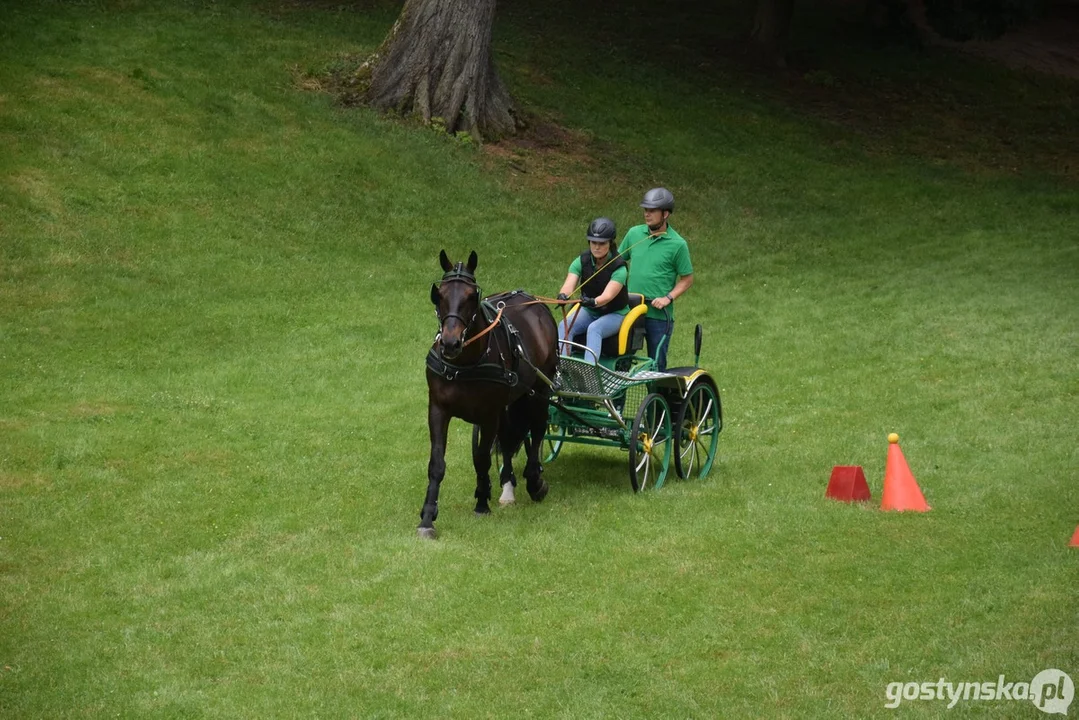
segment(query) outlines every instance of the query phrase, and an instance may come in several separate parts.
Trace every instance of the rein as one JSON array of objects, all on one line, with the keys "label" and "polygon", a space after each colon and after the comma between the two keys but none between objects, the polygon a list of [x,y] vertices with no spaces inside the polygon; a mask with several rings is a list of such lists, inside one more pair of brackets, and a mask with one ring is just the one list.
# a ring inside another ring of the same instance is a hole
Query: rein
[{"label": "rein", "polygon": [[[473,273],[466,269],[462,263],[458,263],[455,267],[445,272],[441,280],[442,285],[448,282],[460,282],[472,287],[480,297],[477,310],[469,321],[458,313],[436,314],[440,322],[440,335],[447,319],[457,319],[464,327],[462,334],[462,349],[481,339],[502,323],[505,304],[500,302],[497,307],[482,298],[482,293]],[[465,366],[457,366],[442,359],[433,346],[428,354],[427,363],[428,368],[447,380],[464,379],[490,381],[514,387],[518,384],[519,378],[515,361],[512,368],[507,368],[498,363],[486,362]],[[481,313],[484,319],[490,318],[492,310],[497,310],[489,324],[471,337],[466,336]],[[511,326],[507,326],[507,338],[512,346],[511,334],[515,332]],[[484,352],[484,356],[491,350],[489,346]],[[516,357],[511,347],[510,352]]]},{"label": "rein", "polygon": [[[464,342],[462,347],[466,347],[487,334],[499,324],[505,305],[498,306],[497,314],[491,323],[484,329]],[[523,306],[526,303],[522,303]]]},{"label": "rein", "polygon": [[[461,262],[452,269],[444,273],[441,282],[454,281],[464,282],[473,286],[479,294],[479,287],[474,275],[466,270]],[[515,307],[522,307],[535,304],[553,305],[562,307],[563,323],[567,318],[566,306],[579,301],[571,299],[563,300],[535,295],[534,299],[520,303]],[[464,340],[462,347],[466,347],[488,334],[501,322],[504,305],[497,308],[498,312],[495,317],[485,328],[475,335]],[[584,285],[595,277],[619,257],[620,253],[616,251],[611,256],[603,265],[598,266],[593,274],[579,284],[569,295],[572,296],[580,292]],[[468,329],[472,323],[456,313],[451,313],[444,316],[439,316],[440,326],[444,324],[446,319],[456,318]],[[567,336],[562,340],[567,340],[572,334],[572,329],[578,317],[575,312],[572,320],[567,327]],[[640,243],[651,239],[658,233],[652,233],[626,248],[628,250]]]},{"label": "rein", "polygon": [[[570,300],[562,301],[557,299],[537,297],[536,302],[542,302],[546,304],[561,306],[563,322],[566,326],[565,336],[561,340],[569,340],[573,335],[572,331],[580,313],[575,313],[570,321],[566,323],[568,314],[565,305],[577,302],[576,300]],[[603,271],[609,265],[622,255],[617,249],[616,251],[610,254],[610,258],[596,269],[592,275],[582,281],[579,281],[577,287],[569,293],[571,297],[581,291],[584,286]],[[640,240],[626,247],[627,251],[639,244],[655,237],[659,232],[652,232]]]}]

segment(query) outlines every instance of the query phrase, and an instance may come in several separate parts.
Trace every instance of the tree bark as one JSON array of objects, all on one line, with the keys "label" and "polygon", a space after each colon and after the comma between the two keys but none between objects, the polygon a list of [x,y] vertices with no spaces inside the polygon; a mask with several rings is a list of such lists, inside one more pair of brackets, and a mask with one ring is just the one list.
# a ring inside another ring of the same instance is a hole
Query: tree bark
[{"label": "tree bark", "polygon": [[496,0],[407,0],[397,20],[379,49],[360,67],[359,74],[370,74],[365,97],[368,104],[380,110],[420,114],[426,123],[440,117],[448,132],[467,131],[478,140],[495,138],[516,132],[520,124],[511,97],[496,72],[491,51],[491,38]]},{"label": "tree bark", "polygon": [[928,19],[925,0],[906,0],[906,18],[915,29],[922,41],[926,44],[942,45],[946,43],[945,39],[933,28]]},{"label": "tree bark", "polygon": [[926,45],[948,45],[949,41],[944,38],[933,28],[928,19],[925,0],[866,0],[865,13],[870,29],[877,33],[892,37],[914,39]]},{"label": "tree bark", "polygon": [[794,5],[794,0],[758,0],[757,9],[752,32],[750,37],[753,50],[760,61],[780,67],[786,67],[786,51]]}]

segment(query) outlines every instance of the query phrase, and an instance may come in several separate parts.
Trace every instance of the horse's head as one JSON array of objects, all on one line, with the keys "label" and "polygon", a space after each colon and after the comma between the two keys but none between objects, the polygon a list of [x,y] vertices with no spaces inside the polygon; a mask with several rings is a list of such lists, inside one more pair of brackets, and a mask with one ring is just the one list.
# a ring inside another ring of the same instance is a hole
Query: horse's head
[{"label": "horse's head", "polygon": [[463,350],[466,338],[465,334],[480,310],[480,290],[475,278],[477,259],[475,251],[471,252],[467,263],[459,262],[454,264],[448,258],[443,249],[440,254],[440,261],[444,274],[440,283],[432,286],[431,299],[436,308],[440,324],[440,332],[438,340],[441,354],[451,360],[457,357]]}]

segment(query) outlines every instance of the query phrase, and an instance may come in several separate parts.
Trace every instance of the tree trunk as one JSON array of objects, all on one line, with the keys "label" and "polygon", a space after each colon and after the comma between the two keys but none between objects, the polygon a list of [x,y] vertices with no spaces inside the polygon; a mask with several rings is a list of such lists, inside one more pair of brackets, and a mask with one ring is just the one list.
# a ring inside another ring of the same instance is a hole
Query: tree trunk
[{"label": "tree trunk", "polygon": [[922,41],[927,44],[941,45],[946,44],[945,39],[933,28],[928,19],[925,0],[906,0],[906,19],[914,27]]},{"label": "tree trunk", "polygon": [[795,0],[758,0],[757,10],[751,35],[751,43],[754,52],[762,62],[780,67],[786,67],[786,49]]},{"label": "tree trunk", "polygon": [[928,20],[925,0],[866,0],[865,13],[869,27],[874,33],[895,39],[906,39],[918,41],[926,45],[947,45],[948,41],[939,35]]},{"label": "tree trunk", "polygon": [[360,68],[360,74],[369,73],[369,82],[365,95],[368,104],[381,110],[420,114],[426,123],[440,117],[448,132],[466,131],[479,140],[513,133],[519,125],[512,99],[496,73],[491,50],[491,38],[496,0],[407,0],[398,19],[378,50]]}]

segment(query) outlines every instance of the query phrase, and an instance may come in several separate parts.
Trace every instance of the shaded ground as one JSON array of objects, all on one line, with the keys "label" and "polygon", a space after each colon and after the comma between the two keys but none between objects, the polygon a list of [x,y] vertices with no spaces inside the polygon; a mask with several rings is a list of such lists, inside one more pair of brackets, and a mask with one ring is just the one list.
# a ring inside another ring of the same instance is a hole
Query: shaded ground
[{"label": "shaded ground", "polygon": [[[794,46],[786,69],[762,71],[747,65],[743,42],[731,36],[734,18],[728,18],[725,38],[712,23],[691,23],[689,15],[680,18],[670,43],[677,51],[653,60],[704,85],[722,86],[824,120],[824,142],[861,147],[870,154],[918,156],[980,174],[1037,174],[1079,181],[1079,1],[1055,3],[1042,19],[993,41],[947,42],[923,51],[876,46],[855,19],[860,9],[834,16],[798,20],[802,43]],[[518,136],[482,146],[484,155],[491,163],[504,163],[514,182],[556,184],[565,176],[590,172],[607,150],[600,139],[562,125],[556,117],[539,117],[532,111],[526,130]],[[298,83],[308,89],[331,92],[346,106],[358,100],[348,70],[364,58],[342,58],[323,75],[303,77]],[[565,22],[560,34],[571,36],[584,31],[572,16],[560,17],[555,8],[550,16],[526,17],[537,32],[553,32]],[[615,28],[598,22],[587,31],[603,42],[632,46],[633,37],[613,35]],[[533,82],[544,82],[543,71],[517,68]],[[980,63],[988,58],[1015,70],[1001,73]],[[945,56],[952,51],[968,57],[972,62],[954,63]],[[378,4],[378,0],[357,0],[354,10]],[[690,2],[683,12],[694,14],[702,9]],[[508,20],[520,8],[502,10]],[[319,0],[291,0],[302,6]]]},{"label": "shaded ground", "polygon": [[973,41],[951,44],[958,49],[983,57],[999,61],[1013,69],[1028,69],[1079,80],[1079,3],[1061,3],[1050,6],[1045,17],[993,41]]},{"label": "shaded ground", "polygon": [[596,141],[590,134],[564,127],[554,120],[532,117],[525,130],[515,137],[506,138],[497,143],[488,143],[483,146],[483,152],[489,160],[505,162],[513,180],[521,184],[555,185],[570,175],[577,176],[594,168],[598,154]]},{"label": "shaded ground", "polygon": [[[567,127],[556,119],[539,115],[524,108],[519,108],[525,119],[524,129],[514,136],[482,144],[481,151],[489,166],[503,164],[513,185],[554,186],[569,177],[579,177],[594,168],[602,145],[589,133]],[[366,55],[345,55],[339,57],[321,72],[305,73],[297,68],[293,68],[293,81],[296,86],[306,91],[330,93],[343,106],[356,106],[362,102],[354,71],[366,59]],[[469,138],[462,136],[462,141],[471,142]]]},{"label": "shaded ground", "polygon": [[[743,40],[718,36],[714,24],[680,22],[681,35],[671,38],[676,51],[654,61],[668,64],[673,72],[691,75],[703,84],[720,86],[824,120],[823,142],[862,148],[871,154],[915,156],[977,174],[1011,175],[1036,174],[1079,182],[1079,1],[1053,5],[1042,19],[993,41],[949,42],[924,50],[876,45],[862,23],[849,15],[815,19],[812,27],[800,26],[804,43],[793,49],[788,68],[762,71],[748,63]],[[497,147],[484,147],[488,154],[513,158],[516,171],[536,173],[554,182],[561,168],[596,155],[595,139],[561,128],[553,121],[532,126],[523,136],[506,140]],[[946,56],[955,52],[969,61],[956,63]],[[611,35],[609,42],[632,43],[631,39]],[[999,72],[998,63],[1013,70]]]},{"label": "shaded ground", "polygon": [[[793,52],[789,68],[771,73],[772,87],[758,84],[764,94],[822,119],[834,128],[834,143],[857,142],[873,154],[904,154],[922,157],[936,163],[957,166],[974,173],[1043,175],[1079,182],[1079,1],[1053,5],[1043,18],[993,41],[956,42],[943,40],[921,51],[867,46],[857,50],[859,27],[837,30],[832,48],[821,37]],[[946,57],[955,53],[958,64]]]}]

